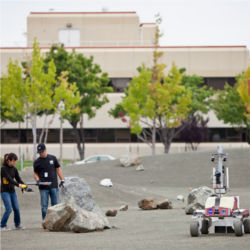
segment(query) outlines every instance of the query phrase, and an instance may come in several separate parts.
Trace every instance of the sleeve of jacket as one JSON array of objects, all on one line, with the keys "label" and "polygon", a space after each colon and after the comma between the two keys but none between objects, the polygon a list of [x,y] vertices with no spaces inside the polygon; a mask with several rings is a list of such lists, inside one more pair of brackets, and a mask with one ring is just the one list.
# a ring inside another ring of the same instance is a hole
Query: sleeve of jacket
[{"label": "sleeve of jacket", "polygon": [[18,187],[20,185],[9,175],[8,170],[7,172],[5,168],[3,168],[2,167],[1,172],[2,177],[5,177],[9,183],[14,185]]},{"label": "sleeve of jacket", "polygon": [[24,183],[21,178],[17,169],[15,167],[15,177],[16,181],[20,184],[20,183],[23,184],[24,184]]}]

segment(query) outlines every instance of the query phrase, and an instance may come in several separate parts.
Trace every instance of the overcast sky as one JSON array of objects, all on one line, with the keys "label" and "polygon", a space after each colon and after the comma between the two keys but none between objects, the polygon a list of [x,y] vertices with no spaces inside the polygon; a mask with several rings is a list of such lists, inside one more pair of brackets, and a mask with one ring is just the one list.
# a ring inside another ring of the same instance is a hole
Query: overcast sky
[{"label": "overcast sky", "polygon": [[0,19],[0,37],[1,41],[0,46],[26,46],[26,18],[31,11],[49,11],[52,9],[55,11],[76,11],[80,12],[95,11],[102,11],[104,7],[107,11],[135,11],[139,14],[140,22],[154,22],[154,15],[159,12],[163,19],[160,29],[164,34],[160,41],[161,45],[247,45],[250,49],[250,0],[66,0],[6,0],[0,0],[1,4]]}]

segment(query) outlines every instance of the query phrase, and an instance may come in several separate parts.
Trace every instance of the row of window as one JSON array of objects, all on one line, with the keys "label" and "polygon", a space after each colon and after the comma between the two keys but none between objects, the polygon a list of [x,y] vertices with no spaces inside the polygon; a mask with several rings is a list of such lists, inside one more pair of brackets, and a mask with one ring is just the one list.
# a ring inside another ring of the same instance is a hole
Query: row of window
[{"label": "row of window", "polygon": [[[220,89],[220,90],[224,89],[225,84],[227,83],[232,86],[235,84],[235,78],[225,77],[210,77],[208,78],[204,78],[204,85],[206,85],[209,87],[211,87],[216,90]],[[124,92],[124,88],[125,90],[128,86],[128,84],[131,80],[131,78],[110,78],[110,81],[109,86],[112,86],[114,90],[114,92]]]},{"label": "row of window", "polygon": [[[85,142],[90,143],[102,143],[107,142],[111,143],[120,142],[140,142],[140,141],[135,134],[131,134],[129,129],[84,129]],[[232,128],[209,128],[206,138],[205,137],[204,142],[243,142],[247,141],[247,131],[243,129],[241,130],[236,129]],[[3,129],[0,130],[1,134],[1,143],[33,143],[32,130],[30,129]],[[63,129],[63,143],[74,143],[75,141],[74,133],[73,129]],[[50,143],[59,143],[59,137],[60,129],[50,129],[47,142]],[[174,137],[174,142],[185,142],[184,138],[180,136],[175,138]],[[42,130],[37,130],[38,139]],[[157,142],[160,142],[160,138],[157,136]]]}]

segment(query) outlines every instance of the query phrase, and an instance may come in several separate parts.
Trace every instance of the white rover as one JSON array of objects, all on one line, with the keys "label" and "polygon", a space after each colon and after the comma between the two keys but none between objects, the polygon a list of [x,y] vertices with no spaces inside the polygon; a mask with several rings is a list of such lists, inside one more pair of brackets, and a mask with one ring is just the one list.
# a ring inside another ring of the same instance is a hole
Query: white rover
[{"label": "white rover", "polygon": [[249,210],[239,208],[239,196],[221,196],[226,194],[229,187],[229,181],[228,168],[225,168],[223,164],[227,159],[227,155],[223,153],[222,145],[217,146],[217,153],[212,154],[211,161],[214,162],[218,162],[217,169],[213,168],[213,188],[215,193],[206,200],[205,206],[205,210],[195,210],[192,217],[192,221],[190,225],[190,233],[192,237],[197,237],[201,234],[208,234],[210,227],[214,226],[214,233],[232,233],[234,232],[236,236],[241,236],[245,233],[250,233],[250,227]]}]

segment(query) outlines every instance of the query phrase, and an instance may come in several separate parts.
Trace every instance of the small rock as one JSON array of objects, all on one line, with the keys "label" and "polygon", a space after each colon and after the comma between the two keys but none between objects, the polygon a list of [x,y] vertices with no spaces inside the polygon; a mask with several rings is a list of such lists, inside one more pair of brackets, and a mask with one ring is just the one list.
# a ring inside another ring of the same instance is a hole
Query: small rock
[{"label": "small rock", "polygon": [[172,209],[173,207],[172,206],[172,202],[167,199],[161,201],[159,201],[157,205],[157,208],[162,209]]},{"label": "small rock", "polygon": [[139,155],[138,157],[134,159],[133,164],[133,165],[137,166],[142,165],[142,159]]},{"label": "small rock", "polygon": [[147,198],[143,199],[140,201],[138,203],[139,208],[143,209],[144,210],[152,210],[157,208],[157,206],[156,202],[154,198]]},{"label": "small rock", "polygon": [[124,156],[126,157],[121,157],[120,160],[121,166],[124,167],[137,166],[141,164],[142,162],[142,160],[140,156],[138,157]]},{"label": "small rock", "polygon": [[183,195],[178,195],[177,198],[177,200],[184,202],[185,200]]},{"label": "small rock", "polygon": [[107,187],[112,187],[113,186],[113,182],[112,184],[111,179],[104,179],[100,181],[100,185]]},{"label": "small rock", "polygon": [[128,167],[132,166],[132,159],[129,157],[125,157],[127,158],[120,158],[120,162],[122,167]]},{"label": "small rock", "polygon": [[128,209],[128,205],[124,205],[120,207],[119,210],[120,211],[127,211]]},{"label": "small rock", "polygon": [[105,215],[107,216],[114,217],[117,215],[117,210],[115,209],[111,209],[107,211],[106,211]]},{"label": "small rock", "polygon": [[137,166],[136,169],[138,171],[144,171],[144,168],[142,164],[141,164]]}]

